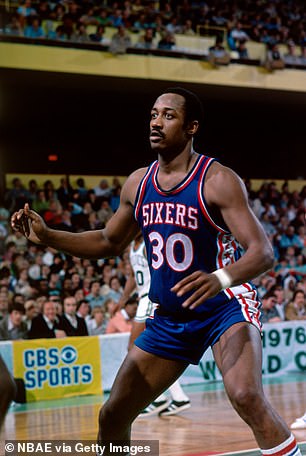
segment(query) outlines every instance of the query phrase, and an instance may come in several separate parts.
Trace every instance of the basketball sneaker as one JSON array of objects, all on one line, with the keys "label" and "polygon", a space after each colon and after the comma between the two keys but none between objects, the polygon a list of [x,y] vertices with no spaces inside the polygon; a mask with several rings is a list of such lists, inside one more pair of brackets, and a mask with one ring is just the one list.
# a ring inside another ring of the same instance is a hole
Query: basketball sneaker
[{"label": "basketball sneaker", "polygon": [[306,412],[303,416],[296,419],[295,422],[292,423],[290,427],[294,430],[299,429],[306,429]]},{"label": "basketball sneaker", "polygon": [[165,409],[170,405],[170,401],[168,400],[164,400],[160,401],[154,401],[142,411],[139,415],[139,417],[145,417],[159,414],[161,412]]},{"label": "basketball sneaker", "polygon": [[169,416],[178,414],[178,413],[187,409],[191,407],[190,401],[178,401],[172,400],[168,407],[159,412],[159,416]]}]

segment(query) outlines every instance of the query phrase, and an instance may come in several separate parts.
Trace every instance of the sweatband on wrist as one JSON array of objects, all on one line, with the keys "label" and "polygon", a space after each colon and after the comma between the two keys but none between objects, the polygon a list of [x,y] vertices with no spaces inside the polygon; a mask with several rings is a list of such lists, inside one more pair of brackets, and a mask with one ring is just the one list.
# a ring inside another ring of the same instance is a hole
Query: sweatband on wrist
[{"label": "sweatband on wrist", "polygon": [[223,290],[230,287],[232,284],[232,279],[228,272],[223,269],[219,269],[213,272],[213,273],[218,279],[220,283],[221,287],[222,291]]}]

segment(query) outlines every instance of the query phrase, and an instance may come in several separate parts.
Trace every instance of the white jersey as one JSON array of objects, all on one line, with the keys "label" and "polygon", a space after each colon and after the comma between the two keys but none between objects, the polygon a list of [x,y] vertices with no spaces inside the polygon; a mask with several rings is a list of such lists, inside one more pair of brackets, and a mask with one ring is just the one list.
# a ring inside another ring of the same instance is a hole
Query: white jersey
[{"label": "white jersey", "polygon": [[150,286],[150,272],[147,259],[145,255],[145,245],[144,240],[135,251],[135,243],[136,242],[132,241],[129,256],[131,265],[134,273],[136,284],[136,289],[140,300],[143,297],[148,295]]}]

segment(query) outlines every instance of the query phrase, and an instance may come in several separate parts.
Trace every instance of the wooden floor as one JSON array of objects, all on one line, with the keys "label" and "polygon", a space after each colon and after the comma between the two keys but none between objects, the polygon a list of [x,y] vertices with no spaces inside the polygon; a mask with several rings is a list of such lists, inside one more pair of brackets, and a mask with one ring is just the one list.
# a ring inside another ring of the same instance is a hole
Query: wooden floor
[{"label": "wooden floor", "polygon": [[[192,392],[189,388],[187,391],[193,406],[178,416],[160,418],[156,416],[136,419],[133,428],[133,440],[159,440],[160,448],[160,454],[164,456],[181,456],[230,452],[253,449],[257,447],[254,437],[246,425],[234,412],[222,388],[214,391],[204,391],[204,386],[202,391]],[[6,439],[23,440],[39,439],[70,440],[90,440],[95,441],[97,429],[97,420],[100,404],[79,405],[76,397],[71,405],[46,409],[34,409],[27,411],[10,411],[7,416],[4,428],[1,435],[1,442]],[[306,409],[306,379],[304,381],[265,385],[266,394],[275,408],[289,425],[297,417],[302,415]],[[298,442],[306,442],[306,430],[294,431]],[[197,391],[202,387],[197,386]]]}]

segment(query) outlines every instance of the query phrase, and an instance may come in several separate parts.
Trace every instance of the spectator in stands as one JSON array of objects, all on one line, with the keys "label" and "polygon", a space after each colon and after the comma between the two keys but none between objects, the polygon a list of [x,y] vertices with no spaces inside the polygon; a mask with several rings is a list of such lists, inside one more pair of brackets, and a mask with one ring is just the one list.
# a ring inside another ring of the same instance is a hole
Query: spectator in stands
[{"label": "spectator in stands", "polygon": [[232,38],[236,41],[235,42],[247,41],[250,39],[247,33],[244,31],[242,23],[238,21],[234,27],[232,29],[230,33]]},{"label": "spectator in stands", "polygon": [[293,40],[290,40],[287,44],[287,52],[288,53],[284,54],[284,61],[286,65],[290,65],[294,66],[299,64],[299,58],[296,54],[296,48],[295,44]]},{"label": "spectator in stands", "polygon": [[97,26],[99,22],[95,16],[95,12],[94,8],[90,5],[87,9],[85,14],[81,15],[80,19],[79,17],[79,22],[85,25],[85,27],[89,25],[92,25]]},{"label": "spectator in stands", "polygon": [[[65,41],[69,39],[70,39],[70,37],[67,32],[67,31],[63,25],[61,24],[57,26],[55,31],[55,35],[54,39],[61,41]],[[72,35],[72,32],[71,33]]]},{"label": "spectator in stands", "polygon": [[15,285],[14,289],[15,293],[19,293],[28,298],[34,295],[34,290],[31,285],[29,279],[28,271],[28,267],[26,267],[21,269],[18,272],[18,278]]},{"label": "spectator in stands", "polygon": [[[14,252],[17,254],[23,254],[27,249],[27,243],[26,241],[25,243],[23,238],[17,235],[16,237],[17,232],[13,233],[10,232],[5,241],[5,246],[9,247],[13,242],[13,244],[15,248],[13,254],[14,256]],[[12,257],[11,260],[12,262]]]},{"label": "spectator in stands", "polygon": [[106,330],[106,334],[117,333],[130,332],[132,327],[132,322],[136,314],[137,307],[138,303],[136,296],[131,296],[125,304],[124,308],[121,309],[116,312],[113,317],[111,317],[107,325]]},{"label": "spectator in stands", "polygon": [[93,280],[91,284],[90,289],[90,293],[86,296],[86,300],[87,300],[92,310],[96,307],[99,306],[99,307],[103,306],[105,299],[100,293],[101,286],[100,281],[96,280]]},{"label": "spectator in stands", "polygon": [[78,22],[76,26],[76,28],[75,32],[71,37],[70,39],[78,43],[86,43],[90,42],[90,38],[89,37],[86,29],[86,25],[80,22]]},{"label": "spectator in stands", "polygon": [[83,298],[81,300],[77,301],[77,315],[85,320],[88,329],[88,324],[91,317],[91,309],[87,299]]},{"label": "spectator in stands", "polygon": [[44,190],[39,189],[36,194],[36,196],[34,200],[32,201],[32,205],[33,209],[42,215],[43,215],[44,211],[46,211],[49,207],[49,203],[46,199],[45,193]]},{"label": "spectator in stands", "polygon": [[0,258],[4,255],[5,251],[5,242],[7,234],[8,233],[5,227],[1,224],[0,225]]},{"label": "spectator in stands", "polygon": [[[89,37],[92,42],[103,44],[106,44],[106,40],[104,36],[105,31],[104,26],[100,24],[100,25],[97,26],[96,31],[97,32],[89,34]],[[86,196],[87,192],[87,191],[86,188],[84,193]],[[79,182],[79,179],[78,180]],[[80,190],[80,187],[79,188]]]},{"label": "spectator in stands", "polygon": [[294,227],[291,225],[289,225],[285,233],[281,236],[279,244],[281,249],[284,250],[289,247],[293,247],[301,250],[304,246],[304,244],[296,233]]},{"label": "spectator in stands", "polygon": [[209,51],[208,60],[209,61],[211,65],[215,66],[220,65],[226,65],[230,63],[230,55],[225,49],[223,45],[223,39],[219,34],[216,38],[214,46],[209,47]]},{"label": "spectator in stands", "polygon": [[[118,303],[116,303],[113,299],[109,298],[107,298],[104,303],[105,313],[105,318],[108,322],[111,319],[120,308]],[[124,304],[126,303],[123,303],[122,307],[124,307]]]},{"label": "spectator in stands", "polygon": [[146,28],[139,38],[139,39],[135,46],[138,48],[147,49],[152,49],[156,48],[156,44],[154,40],[154,32],[153,28]]},{"label": "spectator in stands", "polygon": [[48,296],[48,301],[49,301],[55,304],[56,314],[59,317],[63,312],[63,308],[62,299],[60,295],[56,292],[50,292]]},{"label": "spectator in stands", "polygon": [[86,225],[88,229],[94,230],[96,229],[100,229],[105,226],[99,219],[96,211],[91,211],[88,215],[88,221]]},{"label": "spectator in stands", "polygon": [[118,209],[120,202],[121,189],[121,185],[117,185],[116,187],[112,189],[112,194],[110,198],[110,205],[113,212],[116,212],[117,208]]},{"label": "spectator in stands", "polygon": [[163,9],[161,9],[160,13],[164,23],[167,24],[170,22],[175,13],[172,8],[172,5],[169,3],[171,2],[165,2],[164,5]]},{"label": "spectator in stands", "polygon": [[31,0],[25,0],[17,9],[17,14],[18,14],[21,25],[24,26],[24,25],[26,18],[31,17],[33,17],[37,15],[37,11],[32,7],[32,3]]},{"label": "spectator in stands", "polygon": [[7,293],[1,292],[0,295],[0,321],[6,316],[8,312],[9,302],[9,295],[7,291]]},{"label": "spectator in stands", "polygon": [[110,198],[112,190],[111,189],[109,186],[108,182],[106,179],[102,179],[99,183],[99,185],[93,188],[96,197],[102,197],[106,199]]},{"label": "spectator in stands", "polygon": [[43,303],[42,313],[33,318],[31,328],[29,332],[29,339],[48,338],[61,338],[66,336],[65,332],[61,329],[59,323],[59,319],[56,312],[56,303],[49,300]]},{"label": "spectator in stands", "polygon": [[187,36],[195,36],[196,34],[195,29],[194,31],[192,20],[190,19],[186,19],[183,26],[182,25],[181,33]]},{"label": "spectator in stands", "polygon": [[71,275],[71,285],[72,293],[74,294],[78,289],[82,289],[82,280],[80,274],[77,272],[73,272]]},{"label": "spectator in stands", "polygon": [[15,177],[12,182],[12,188],[7,191],[4,196],[4,201],[7,208],[10,212],[11,213],[15,210],[21,208],[24,204],[27,200],[28,202],[29,197],[27,189],[25,189],[23,184],[20,178],[16,177]]},{"label": "spectator in stands", "polygon": [[41,21],[38,17],[34,16],[27,19],[28,25],[25,27],[24,32],[24,36],[28,38],[45,38],[45,33],[41,25]]},{"label": "spectator in stands", "polygon": [[39,310],[37,305],[36,300],[31,298],[31,299],[26,300],[24,306],[25,311],[24,320],[22,320],[26,323],[28,332],[30,330],[33,318],[37,316],[39,314]]},{"label": "spectator in stands", "polygon": [[117,303],[119,302],[123,293],[123,290],[119,279],[117,275],[115,275],[111,277],[109,282],[110,290],[108,294],[107,293],[107,297],[112,299]]},{"label": "spectator in stands", "polygon": [[59,296],[62,290],[60,278],[58,272],[50,272],[49,276],[48,277],[48,291],[51,296],[51,294],[54,296]]},{"label": "spectator in stands", "polygon": [[[113,211],[111,207],[108,199],[104,199],[104,198],[101,200],[100,207],[97,212],[97,217],[103,228],[105,226],[108,221],[109,221],[113,214]],[[95,229],[97,228],[92,228]]]},{"label": "spectator in stands", "polygon": [[101,307],[95,307],[92,312],[92,317],[89,321],[88,323],[89,329],[89,335],[100,335],[105,334],[107,324],[107,320],[105,318],[105,310]]},{"label": "spectator in stands", "polygon": [[78,303],[85,298],[85,296],[84,292],[82,288],[80,288],[75,290],[73,295],[75,298],[77,302]]},{"label": "spectator in stands", "polygon": [[69,296],[64,299],[64,310],[63,314],[60,318],[59,327],[65,332],[67,336],[87,336],[88,332],[86,324],[84,318],[77,315],[77,304],[76,300],[73,296]]},{"label": "spectator in stands", "polygon": [[57,198],[63,207],[67,207],[68,203],[72,201],[73,197],[74,191],[69,181],[69,177],[62,177],[60,180],[60,184],[56,191]]},{"label": "spectator in stands", "polygon": [[16,302],[12,302],[8,308],[8,314],[1,320],[0,325],[0,340],[15,340],[26,339],[28,334],[28,329],[26,323],[22,320],[25,312],[24,305],[20,303]]},{"label": "spectator in stands", "polygon": [[282,286],[278,284],[275,284],[275,285],[271,287],[271,293],[273,293],[276,297],[277,302],[275,306],[282,320],[285,320],[285,311],[286,305],[287,303],[285,299],[284,290]]},{"label": "spectator in stands", "polygon": [[168,32],[166,32],[163,37],[162,37],[158,43],[158,49],[165,50],[171,50],[175,47],[176,43],[175,37],[172,33]]},{"label": "spectator in stands", "polygon": [[5,26],[4,31],[5,35],[14,36],[23,36],[23,27],[21,23],[17,14],[13,14],[11,18],[11,21]]},{"label": "spectator in stands", "polygon": [[[128,32],[125,28],[124,26],[119,26],[117,32],[112,36],[111,41],[109,48],[109,51],[115,55],[121,54],[125,54],[127,50],[127,48],[131,47],[131,38]],[[102,195],[100,196],[106,196],[104,195],[106,194]]]},{"label": "spectator in stands", "polygon": [[165,27],[166,32],[167,32],[173,35],[182,33],[182,27],[179,23],[178,18],[177,16],[173,16],[170,21]]},{"label": "spectator in stands", "polygon": [[49,205],[48,209],[44,212],[43,217],[45,221],[49,226],[56,227],[56,226],[61,224],[62,222],[62,217],[63,209],[61,203],[55,198],[51,198],[53,199],[49,199]]},{"label": "spectator in stands", "polygon": [[306,305],[305,292],[302,290],[298,290],[298,289],[294,292],[293,296],[292,301],[286,306],[285,313],[286,320],[306,320]]},{"label": "spectator in stands", "polygon": [[261,310],[262,312],[261,319],[261,323],[265,324],[266,323],[273,323],[282,321],[281,317],[276,307],[277,301],[277,296],[272,291],[269,291],[263,296],[262,301],[262,306]]},{"label": "spectator in stands", "polygon": [[124,29],[124,25],[122,15],[122,10],[118,8],[116,8],[109,17],[110,24],[111,26],[120,29],[118,28],[123,27]]},{"label": "spectator in stands", "polygon": [[276,43],[273,43],[273,44],[267,47],[266,58],[264,65],[267,70],[271,71],[279,69],[283,69],[285,67],[285,63],[283,58]]},{"label": "spectator in stands", "polygon": [[274,236],[277,232],[276,228],[275,227],[271,221],[270,216],[268,211],[264,211],[259,218],[260,218],[260,221],[263,227],[263,228],[268,236]]},{"label": "spectator in stands", "polygon": [[246,44],[246,40],[240,40],[237,45],[236,50],[238,54],[239,59],[248,59],[249,57],[248,50]]}]

